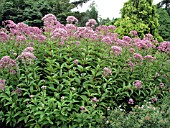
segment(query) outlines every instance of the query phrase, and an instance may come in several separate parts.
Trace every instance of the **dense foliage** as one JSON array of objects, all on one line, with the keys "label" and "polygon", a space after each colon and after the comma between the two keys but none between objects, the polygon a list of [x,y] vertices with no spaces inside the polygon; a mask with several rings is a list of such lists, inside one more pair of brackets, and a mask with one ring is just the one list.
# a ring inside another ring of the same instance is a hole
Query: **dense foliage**
[{"label": "dense foliage", "polygon": [[157,5],[158,8],[163,8],[163,6],[169,15],[170,17],[170,0],[161,0]]},{"label": "dense foliage", "polygon": [[135,30],[139,32],[140,33],[138,33],[141,38],[143,38],[145,34],[149,33],[153,35],[154,37],[160,41],[162,41],[162,40],[158,33],[158,27],[159,25],[158,20],[158,16],[156,12],[156,8],[155,5],[152,4],[152,0],[128,0],[130,1],[126,2],[121,10],[121,17],[115,24],[116,27],[118,28],[116,32],[122,37],[124,35],[129,35],[130,30]]},{"label": "dense foliage", "polygon": [[161,8],[160,8],[156,10],[158,11],[157,12],[159,16],[159,22],[160,26],[158,28],[160,36],[165,40],[170,41],[170,17],[165,9]]},{"label": "dense foliage", "polygon": [[118,34],[114,33],[116,26],[98,26],[95,30],[96,21],[93,19],[89,19],[85,27],[77,27],[78,20],[73,15],[66,18],[66,26],[60,23],[53,14],[47,14],[42,19],[44,23],[43,30],[36,27],[31,27],[23,23],[15,24],[12,20],[5,21],[6,28],[1,29],[0,34],[0,82],[0,126],[13,127],[34,127],[38,128],[57,127],[99,127],[103,124],[101,119],[108,116],[108,111],[113,110],[119,107],[129,113],[136,105],[141,106],[146,102],[151,102],[152,106],[159,107],[160,100],[169,92],[170,80],[170,55],[170,42],[164,42],[158,43],[151,34],[146,34],[143,39],[138,38],[138,34],[134,30],[130,32],[131,37],[125,36],[121,39],[118,38]]}]

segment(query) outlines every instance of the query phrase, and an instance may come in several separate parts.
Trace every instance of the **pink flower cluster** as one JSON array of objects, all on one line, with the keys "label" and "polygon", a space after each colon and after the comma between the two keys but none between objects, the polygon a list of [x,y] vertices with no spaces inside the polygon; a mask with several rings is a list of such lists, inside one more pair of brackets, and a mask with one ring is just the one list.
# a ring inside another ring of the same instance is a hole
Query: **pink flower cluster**
[{"label": "pink flower cluster", "polygon": [[4,41],[8,39],[9,37],[9,35],[2,31],[0,33],[0,41]]},{"label": "pink flower cluster", "polygon": [[23,52],[28,52],[33,53],[34,49],[33,47],[28,47],[24,49]]},{"label": "pink flower cluster", "polygon": [[16,95],[21,96],[22,92],[21,88],[18,88],[17,86],[16,90],[13,91],[13,93],[18,94]]},{"label": "pink flower cluster", "polygon": [[[104,25],[99,25],[95,30],[95,31],[97,34],[99,39],[101,39],[101,40],[105,37],[109,39],[110,41],[109,42],[116,42],[118,39],[118,34],[113,32],[116,28],[116,27],[112,25],[108,26]],[[109,41],[105,41],[107,42]]]},{"label": "pink flower cluster", "polygon": [[52,14],[48,14],[46,15],[41,19],[44,21],[44,28],[45,32],[49,33],[53,32],[56,28],[62,28],[65,26],[63,25],[58,21],[57,20],[56,16]]},{"label": "pink flower cluster", "polygon": [[146,59],[150,61],[152,61],[156,60],[156,57],[154,57],[151,55],[148,55],[144,56],[144,59]]},{"label": "pink flower cluster", "polygon": [[74,35],[74,34],[77,30],[77,26],[76,26],[73,24],[66,24],[65,28],[67,32],[70,37]]},{"label": "pink flower cluster", "polygon": [[22,63],[26,63],[33,64],[33,62],[32,61],[37,59],[34,55],[33,53],[34,49],[33,47],[28,47],[26,48],[25,48],[21,54],[21,55],[18,56],[17,59],[21,59]]},{"label": "pink flower cluster", "polygon": [[95,97],[90,100],[95,103],[99,102],[99,100]]},{"label": "pink flower cluster", "polygon": [[15,60],[11,59],[9,56],[5,56],[1,58],[0,61],[0,69],[4,68],[9,69],[10,74],[16,74],[18,67],[18,66]]},{"label": "pink flower cluster", "polygon": [[80,110],[81,112],[85,111],[86,108],[84,106],[80,106]]},{"label": "pink flower cluster", "polygon": [[133,83],[133,85],[140,89],[142,89],[142,81],[138,80],[135,80]]},{"label": "pink flower cluster", "polygon": [[88,38],[95,40],[97,40],[97,35],[95,31],[93,31],[93,29],[89,27],[78,27],[77,31],[73,34],[78,38],[83,38],[87,39]]},{"label": "pink flower cluster", "polygon": [[134,104],[134,100],[131,98],[128,100],[128,104]]},{"label": "pink flower cluster", "polygon": [[41,89],[46,90],[46,86],[41,86]]},{"label": "pink flower cluster", "polygon": [[5,82],[7,81],[0,78],[0,90],[3,90],[4,92],[5,86]]},{"label": "pink flower cluster", "polygon": [[76,59],[72,62],[76,65],[78,65],[78,60]]},{"label": "pink flower cluster", "polygon": [[130,48],[129,51],[130,53],[134,53],[135,51],[135,49],[134,48]]},{"label": "pink flower cluster", "polygon": [[102,35],[106,36],[107,35],[109,30],[108,26],[104,25],[101,25],[96,28],[96,33],[97,31],[98,35]]},{"label": "pink flower cluster", "polygon": [[112,40],[111,40],[110,36],[104,36],[101,41],[107,43],[108,44],[112,44]]},{"label": "pink flower cluster", "polygon": [[118,55],[122,53],[122,48],[118,46],[112,46],[110,50],[112,50],[116,56],[117,55]]},{"label": "pink flower cluster", "polygon": [[78,19],[73,16],[68,16],[66,20],[68,24],[74,24],[72,23],[78,24]]},{"label": "pink flower cluster", "polygon": [[135,53],[134,56],[135,59],[138,59],[143,60],[143,58],[141,54],[139,53]]},{"label": "pink flower cluster", "polygon": [[142,49],[155,48],[156,47],[152,42],[152,41],[147,39],[139,40],[141,39],[136,39],[135,41],[134,39],[134,44],[138,49]]},{"label": "pink flower cluster", "polygon": [[157,98],[153,97],[152,98],[151,100],[153,104],[154,103],[157,102]]},{"label": "pink flower cluster", "polygon": [[64,40],[67,38],[67,31],[63,28],[57,28],[52,32],[51,36],[51,40],[52,39],[58,38]]},{"label": "pink flower cluster", "polygon": [[56,16],[52,14],[49,14],[45,15],[42,19],[44,22],[44,26],[49,26],[53,25],[58,24]]},{"label": "pink flower cluster", "polygon": [[7,20],[3,22],[2,21],[2,25],[3,25],[9,28],[16,28],[16,24],[11,20]]},{"label": "pink flower cluster", "polygon": [[137,31],[133,30],[131,32],[130,30],[130,35],[135,36],[137,36]]},{"label": "pink flower cluster", "polygon": [[106,67],[102,70],[104,70],[104,76],[111,75],[112,75],[112,70]]},{"label": "pink flower cluster", "polygon": [[123,41],[130,43],[132,40],[129,36],[123,36]]},{"label": "pink flower cluster", "polygon": [[150,40],[152,40],[153,39],[153,35],[151,34],[146,34],[144,38]]},{"label": "pink flower cluster", "polygon": [[97,23],[95,19],[89,19],[87,23],[86,21],[86,27],[89,27],[94,28]]},{"label": "pink flower cluster", "polygon": [[[20,23],[16,24],[12,21],[8,20],[4,22],[4,26],[5,24],[8,29],[9,27],[10,32],[11,33],[7,35],[9,36],[8,38],[12,39],[16,39],[18,41],[25,41],[28,39],[26,38],[32,39],[36,39],[41,41],[46,40],[46,38],[43,34],[43,31],[37,27],[33,27],[29,26],[24,23]],[[5,36],[4,34],[3,37]],[[14,37],[16,38],[13,38]]]},{"label": "pink flower cluster", "polygon": [[161,42],[158,48],[159,51],[164,52],[170,52],[170,42],[166,41],[162,42]]},{"label": "pink flower cluster", "polygon": [[113,25],[109,25],[108,27],[108,31],[109,30],[113,31],[117,28]]},{"label": "pink flower cluster", "polygon": [[161,89],[162,88],[166,85],[165,84],[161,82],[159,85]]}]

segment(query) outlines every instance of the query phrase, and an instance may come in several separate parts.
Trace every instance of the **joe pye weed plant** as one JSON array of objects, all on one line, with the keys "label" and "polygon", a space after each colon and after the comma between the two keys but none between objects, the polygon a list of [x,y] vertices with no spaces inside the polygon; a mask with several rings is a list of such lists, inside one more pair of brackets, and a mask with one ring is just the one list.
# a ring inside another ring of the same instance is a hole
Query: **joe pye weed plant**
[{"label": "joe pye weed plant", "polygon": [[42,18],[44,25],[43,29],[29,26],[23,23],[16,24],[9,20],[4,22],[5,26],[0,32],[0,80],[0,125],[10,127],[35,127],[39,128],[56,127],[101,127],[103,118],[109,118],[110,114],[109,111],[120,109],[130,113],[136,105],[141,106],[145,104],[145,101],[151,102],[152,106],[159,107],[162,99],[169,91],[170,75],[169,71],[170,67],[169,57],[170,49],[170,42],[157,42],[152,35],[146,34],[143,39],[138,38],[136,31],[131,31],[136,35],[131,37],[125,36],[121,39],[118,38],[118,34],[114,33],[115,27],[102,25],[95,28],[96,22],[92,19],[88,21],[85,27],[77,27],[76,24],[79,21],[73,16],[67,18],[68,23],[64,25],[59,22],[53,14],[48,14]]}]

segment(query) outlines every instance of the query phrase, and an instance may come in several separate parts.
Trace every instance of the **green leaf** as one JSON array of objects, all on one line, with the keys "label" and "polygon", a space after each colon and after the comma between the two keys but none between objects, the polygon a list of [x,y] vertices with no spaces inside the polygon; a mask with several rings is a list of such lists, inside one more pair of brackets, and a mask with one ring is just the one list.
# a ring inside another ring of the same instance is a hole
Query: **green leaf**
[{"label": "green leaf", "polygon": [[54,124],[53,123],[49,117],[46,118],[50,124]]}]

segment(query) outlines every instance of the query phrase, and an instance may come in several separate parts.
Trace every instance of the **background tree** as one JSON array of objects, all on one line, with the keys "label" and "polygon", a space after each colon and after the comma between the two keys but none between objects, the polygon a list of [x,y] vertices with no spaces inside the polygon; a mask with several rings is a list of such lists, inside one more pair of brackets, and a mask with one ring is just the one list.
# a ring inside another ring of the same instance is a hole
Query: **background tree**
[{"label": "background tree", "polygon": [[[152,0],[128,0],[130,1],[126,2],[121,10],[121,17],[115,24],[118,29],[120,28],[118,27],[122,28],[121,24],[119,22],[125,21],[126,23],[126,19],[128,20],[132,20],[129,22],[133,25],[132,26],[133,29],[138,27],[139,25],[140,27],[140,29],[138,29],[139,36],[142,37],[146,34],[149,33],[153,35],[154,35],[154,37],[160,40],[161,40],[161,38],[158,33],[158,25],[159,27],[158,18],[158,14],[156,12],[156,6],[154,5],[153,4]],[[128,35],[129,32],[125,31],[127,33],[120,33],[123,35]],[[128,26],[123,26],[125,27],[124,30],[125,28],[130,26],[126,25]]]},{"label": "background tree", "polygon": [[170,17],[170,0],[163,0],[157,4],[158,9],[159,8],[163,8],[165,5],[165,9],[168,13]]},{"label": "background tree", "polygon": [[170,41],[170,17],[167,12],[164,8],[159,8],[157,11],[157,12],[159,16],[159,22],[160,26],[158,27],[159,33],[163,38],[164,40],[169,41]]},{"label": "background tree", "polygon": [[39,0],[35,1],[31,0],[23,1],[25,0],[4,0],[4,3],[2,17],[0,22],[7,20],[12,20],[16,23],[20,22],[24,22],[28,24],[28,25],[37,26],[39,27],[43,25],[42,24],[41,18],[46,14],[50,12],[51,12],[52,8],[47,1]]},{"label": "background tree", "polygon": [[72,12],[73,7],[74,8],[83,2],[84,3],[90,0],[79,0],[79,3],[75,4],[73,1],[73,3],[68,0],[50,0],[46,1],[42,0],[4,0],[0,0],[1,4],[0,5],[0,27],[2,22],[3,21],[8,20],[12,20],[16,23],[20,22],[24,22],[29,25],[41,27],[43,24],[41,18],[45,15],[49,13],[53,13],[62,24],[66,24],[66,20],[67,16],[71,15],[76,16],[74,15],[78,16],[79,21],[81,17],[84,16],[84,13]]},{"label": "background tree", "polygon": [[98,24],[99,24],[99,22],[98,17],[99,19],[97,8],[95,2],[93,1],[90,5],[86,12],[81,13],[81,14],[82,15],[77,17],[79,21],[79,26],[85,26],[86,22],[90,19],[95,19]]},{"label": "background tree", "polygon": [[80,5],[81,6],[85,3],[89,2],[91,0],[75,0],[77,1],[73,1],[72,4],[73,4],[77,7]]},{"label": "background tree", "polygon": [[162,1],[157,4],[157,5],[159,8],[164,6],[165,4],[165,9],[168,10],[166,9],[170,7],[170,0],[162,0]]},{"label": "background tree", "polygon": [[98,23],[99,23],[98,18],[98,13],[96,5],[94,1],[90,4],[90,5],[88,10],[86,12],[90,20],[91,19],[95,19],[97,22]]}]

